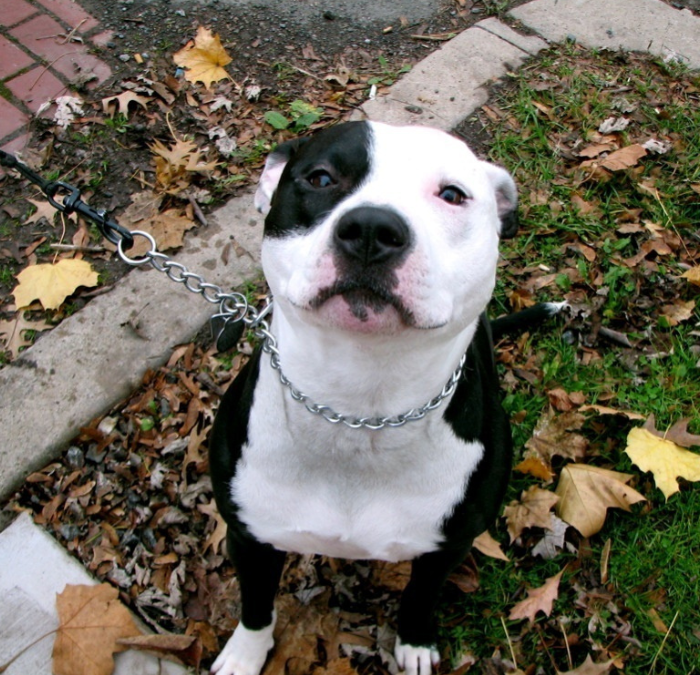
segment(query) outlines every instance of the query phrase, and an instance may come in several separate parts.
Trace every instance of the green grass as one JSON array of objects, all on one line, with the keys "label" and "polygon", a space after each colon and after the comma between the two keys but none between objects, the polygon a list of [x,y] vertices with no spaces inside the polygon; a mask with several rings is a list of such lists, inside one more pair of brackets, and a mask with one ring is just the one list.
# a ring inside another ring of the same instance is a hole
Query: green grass
[{"label": "green grass", "polygon": [[[489,158],[511,170],[520,186],[521,228],[518,237],[502,246],[503,260],[492,313],[511,311],[513,290],[531,301],[568,299],[575,315],[502,345],[501,371],[505,378],[504,404],[512,419],[517,462],[536,424],[549,405],[547,393],[555,388],[582,394],[586,401],[654,417],[661,431],[681,419],[690,419],[690,431],[700,435],[700,316],[696,305],[689,317],[671,326],[662,307],[683,301],[700,303],[698,289],[679,277],[685,269],[699,264],[700,184],[700,77],[680,67],[633,55],[609,52],[591,53],[571,43],[549,51],[511,77],[488,102],[501,121],[485,114],[477,117],[490,139]],[[582,664],[588,654],[597,662],[613,657],[625,675],[700,673],[700,483],[682,482],[682,491],[665,500],[650,474],[640,471],[624,453],[628,431],[637,424],[623,416],[588,415],[581,432],[591,444],[584,462],[633,475],[631,483],[648,501],[633,506],[631,513],[610,508],[602,531],[586,540],[570,527],[566,538],[571,547],[549,562],[532,555],[531,548],[544,534],[542,529],[528,528],[512,546],[502,519],[495,532],[511,559],[507,564],[476,553],[481,587],[469,596],[451,590],[443,615],[443,637],[455,658],[464,651],[488,662],[496,649],[525,672],[567,671]],[[596,172],[578,152],[593,144],[612,141],[614,150],[651,139],[668,141],[672,148],[664,155],[648,154],[635,165],[621,171]],[[539,613],[534,625],[506,618],[514,605],[566,566],[551,616]],[[515,471],[506,501],[516,500],[533,484],[554,491],[557,476],[550,485]],[[627,129],[603,136],[597,129],[606,118],[629,117]],[[633,261],[658,236],[671,245]],[[607,540],[610,544],[608,579],[601,580],[601,556]],[[597,333],[600,327],[627,336],[628,347]],[[591,213],[580,212],[581,199],[594,208]],[[552,275],[541,287],[527,283]],[[529,372],[528,380],[517,377],[518,368]],[[556,458],[553,468],[557,472],[566,461]]]}]

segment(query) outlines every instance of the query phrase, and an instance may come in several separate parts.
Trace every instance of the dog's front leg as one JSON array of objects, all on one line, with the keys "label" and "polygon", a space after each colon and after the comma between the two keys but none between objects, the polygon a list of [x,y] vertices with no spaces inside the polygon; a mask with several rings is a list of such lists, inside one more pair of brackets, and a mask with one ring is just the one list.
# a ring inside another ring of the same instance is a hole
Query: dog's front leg
[{"label": "dog's front leg", "polygon": [[275,624],[274,600],[286,554],[240,533],[229,527],[227,534],[227,544],[229,555],[236,569],[241,593],[241,620],[223,649],[213,664],[211,671],[217,675],[259,675],[273,646],[273,632]]},{"label": "dog's front leg", "polygon": [[398,665],[408,675],[430,675],[433,665],[437,666],[441,660],[437,647],[437,627],[435,617],[435,611],[439,601],[441,591],[449,575],[465,557],[467,550],[442,550],[425,554],[413,560],[410,580],[402,596],[398,619],[398,632],[395,650],[395,654]]}]

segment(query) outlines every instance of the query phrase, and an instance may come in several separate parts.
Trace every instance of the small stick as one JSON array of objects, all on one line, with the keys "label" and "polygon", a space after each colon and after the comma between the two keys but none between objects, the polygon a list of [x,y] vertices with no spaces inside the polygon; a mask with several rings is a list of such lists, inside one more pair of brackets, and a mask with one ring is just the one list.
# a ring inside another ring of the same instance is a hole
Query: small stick
[{"label": "small stick", "polygon": [[208,226],[208,222],[201,209],[196,201],[192,195],[188,195],[188,199],[193,208],[195,215],[200,222],[204,227]]},{"label": "small stick", "polygon": [[661,653],[672,629],[679,615],[679,611],[677,611],[667,631],[657,652],[654,658],[649,672],[653,674],[657,660]]},{"label": "small stick", "polygon": [[74,251],[84,253],[101,253],[105,252],[105,248],[101,246],[84,246],[68,244],[51,244],[50,247],[51,249],[59,251]]}]

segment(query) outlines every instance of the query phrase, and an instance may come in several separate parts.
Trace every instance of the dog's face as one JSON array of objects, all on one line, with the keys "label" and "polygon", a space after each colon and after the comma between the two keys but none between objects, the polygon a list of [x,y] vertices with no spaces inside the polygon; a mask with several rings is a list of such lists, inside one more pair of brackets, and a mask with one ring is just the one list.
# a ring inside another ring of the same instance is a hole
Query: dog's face
[{"label": "dog's face", "polygon": [[488,302],[494,286],[500,236],[511,236],[515,229],[516,187],[507,171],[477,159],[463,142],[439,130],[423,127],[393,127],[377,123],[359,122],[339,125],[307,139],[285,143],[269,156],[256,196],[256,208],[267,214],[262,254],[264,271],[278,307],[304,323],[355,332],[385,335],[415,329],[459,330],[477,318]]}]

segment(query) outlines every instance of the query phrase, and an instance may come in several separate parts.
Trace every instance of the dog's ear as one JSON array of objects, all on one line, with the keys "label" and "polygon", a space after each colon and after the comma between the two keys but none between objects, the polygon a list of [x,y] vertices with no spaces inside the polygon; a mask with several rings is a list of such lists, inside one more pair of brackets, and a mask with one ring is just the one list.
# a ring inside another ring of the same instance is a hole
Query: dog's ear
[{"label": "dog's ear", "polygon": [[487,168],[487,174],[495,192],[498,214],[501,224],[500,234],[501,238],[510,238],[516,235],[518,228],[517,208],[518,200],[517,189],[514,181],[510,174],[503,168],[490,164],[486,164]]},{"label": "dog's ear", "polygon": [[305,137],[291,140],[277,146],[275,150],[267,157],[264,169],[260,178],[254,199],[254,203],[257,210],[265,216],[269,212],[272,199],[285,167],[289,161],[303,144],[309,140]]}]

